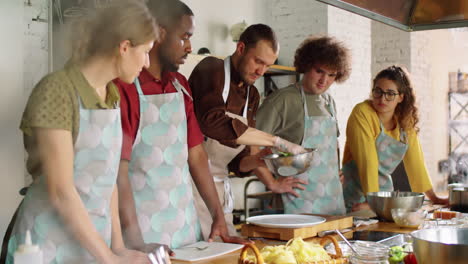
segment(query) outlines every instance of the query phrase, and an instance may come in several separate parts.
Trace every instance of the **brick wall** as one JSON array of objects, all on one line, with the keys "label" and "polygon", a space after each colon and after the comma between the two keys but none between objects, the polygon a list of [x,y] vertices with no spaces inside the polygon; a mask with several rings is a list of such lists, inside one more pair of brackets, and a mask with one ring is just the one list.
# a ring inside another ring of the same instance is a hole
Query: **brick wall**
[{"label": "brick wall", "polygon": [[[279,65],[293,66],[295,51],[300,44],[307,36],[315,34],[323,34],[327,33],[327,5],[315,1],[303,0],[270,0],[266,6],[266,23],[270,25],[275,31],[280,43],[280,52],[278,60]],[[273,79],[279,87],[284,87],[296,80],[292,77],[274,77]]]},{"label": "brick wall", "polygon": [[[430,57],[430,52],[427,48],[431,32],[422,31],[424,32],[412,32],[410,35],[410,41],[411,59],[410,70],[419,109],[419,115],[420,121],[419,125],[420,129],[419,138],[424,154],[427,168],[434,182],[438,182],[437,161],[434,157],[435,150],[432,142],[438,139],[433,136],[436,123],[434,122],[433,111],[440,107],[433,104],[433,100],[434,96],[446,96],[445,90],[441,89],[439,94],[433,94],[431,87],[431,78],[430,74],[431,70]],[[447,109],[443,107],[438,110],[447,111]]]},{"label": "brick wall", "polygon": [[368,98],[370,89],[371,45],[371,36],[370,31],[371,21],[368,19],[337,8],[329,6],[328,11],[328,34],[335,37],[339,40],[343,41],[346,46],[350,49],[352,56],[352,72],[350,78],[345,82],[341,84],[334,84],[329,91],[333,96],[337,105],[338,118],[341,135],[339,139],[341,150],[343,152],[346,139],[346,126],[347,120],[354,106],[359,103]]},{"label": "brick wall", "polygon": [[306,0],[272,0],[267,7],[267,22],[273,27],[277,34],[281,47],[279,58],[279,63],[285,65],[292,66],[293,63],[294,53],[299,44],[308,36],[312,34],[325,33],[327,32],[327,6],[319,2]]},{"label": "brick wall", "polygon": [[372,43],[371,70],[371,74],[372,78],[381,70],[393,64],[398,64],[409,68],[411,60],[410,33],[400,30],[378,22],[372,21],[371,25]]},{"label": "brick wall", "polygon": [[[31,5],[27,4],[24,5],[23,28],[24,32],[23,51],[23,85],[24,105],[32,90],[42,77],[48,73],[49,60],[48,31],[48,18],[49,12],[47,0],[38,0],[36,1],[31,1]],[[24,168],[25,180],[25,185],[31,184],[32,178]]]}]

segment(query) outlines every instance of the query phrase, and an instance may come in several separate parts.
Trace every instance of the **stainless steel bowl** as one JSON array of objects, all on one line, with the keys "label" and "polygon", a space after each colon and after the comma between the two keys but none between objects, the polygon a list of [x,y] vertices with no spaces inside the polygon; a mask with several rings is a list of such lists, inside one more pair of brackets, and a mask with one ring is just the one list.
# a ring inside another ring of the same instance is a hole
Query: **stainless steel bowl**
[{"label": "stainless steel bowl", "polygon": [[291,176],[303,173],[309,168],[312,162],[315,155],[316,149],[308,149],[307,148],[308,152],[296,155],[284,157],[279,154],[274,153],[264,156],[263,158],[269,170],[275,174],[281,176]]},{"label": "stainless steel bowl", "polygon": [[449,184],[448,188],[449,192],[449,201],[450,207],[452,210],[461,212],[468,213],[468,185],[457,183],[453,183],[455,184]]},{"label": "stainless steel bowl", "polygon": [[468,228],[437,228],[435,229],[425,229],[412,232],[411,235],[413,238],[413,247],[418,263],[419,264],[460,264],[468,262]]},{"label": "stainless steel bowl", "polygon": [[372,210],[381,218],[385,219],[389,221],[393,221],[391,210],[395,208],[408,209],[418,209],[422,206],[424,199],[424,194],[415,192],[371,192],[367,194],[367,200]]}]

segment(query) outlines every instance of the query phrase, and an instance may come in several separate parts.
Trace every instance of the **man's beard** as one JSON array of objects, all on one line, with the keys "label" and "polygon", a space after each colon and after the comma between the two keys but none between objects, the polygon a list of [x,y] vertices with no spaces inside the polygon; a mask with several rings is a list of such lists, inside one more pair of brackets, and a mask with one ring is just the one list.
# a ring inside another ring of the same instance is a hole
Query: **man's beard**
[{"label": "man's beard", "polygon": [[248,79],[249,74],[246,72],[242,72],[240,73],[241,77],[241,80],[245,83],[243,84],[249,85],[249,86],[254,84],[256,80],[252,81],[253,80]]},{"label": "man's beard", "polygon": [[247,79],[249,74],[247,72],[241,71],[242,67],[243,69],[245,64],[244,61],[244,57],[241,57],[239,61],[238,68],[239,74],[241,78],[242,82],[243,82],[247,85],[252,85],[255,83]]},{"label": "man's beard", "polygon": [[163,55],[160,56],[161,60],[161,65],[164,71],[173,72],[177,72],[179,69],[179,65],[171,62],[169,58],[168,58]]}]

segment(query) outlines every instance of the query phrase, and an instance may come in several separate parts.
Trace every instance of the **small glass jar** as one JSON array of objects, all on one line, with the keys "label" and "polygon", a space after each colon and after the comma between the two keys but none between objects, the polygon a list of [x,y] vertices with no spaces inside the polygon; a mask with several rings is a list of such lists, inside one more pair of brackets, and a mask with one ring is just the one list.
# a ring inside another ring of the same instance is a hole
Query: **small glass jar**
[{"label": "small glass jar", "polygon": [[379,243],[367,241],[356,241],[353,246],[357,253],[357,254],[353,252],[349,259],[352,264],[389,264],[388,260],[389,256],[389,247],[385,245]]}]

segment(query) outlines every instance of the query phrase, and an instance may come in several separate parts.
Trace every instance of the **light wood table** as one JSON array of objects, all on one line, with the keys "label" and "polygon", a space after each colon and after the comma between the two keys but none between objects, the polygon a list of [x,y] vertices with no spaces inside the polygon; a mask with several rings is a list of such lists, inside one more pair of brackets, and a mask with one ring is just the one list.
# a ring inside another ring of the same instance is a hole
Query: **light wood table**
[{"label": "light wood table", "polygon": [[[372,231],[379,231],[399,233],[409,233],[417,229],[409,228],[402,228],[398,227],[395,223],[391,222],[381,222],[371,225],[358,227],[355,231],[367,230]],[[234,264],[238,263],[239,256],[241,251],[239,250],[228,254],[208,260],[201,261],[197,262],[193,262],[173,261],[172,264],[185,264],[189,263],[200,264]],[[266,245],[279,244],[285,244],[287,241],[283,241],[271,240],[268,239],[264,240],[255,240],[255,245],[260,249]],[[312,242],[319,242],[321,238],[314,237],[306,240]],[[348,238],[352,237],[353,232],[348,232],[344,234]],[[335,237],[337,240],[341,240],[336,234]]]}]

